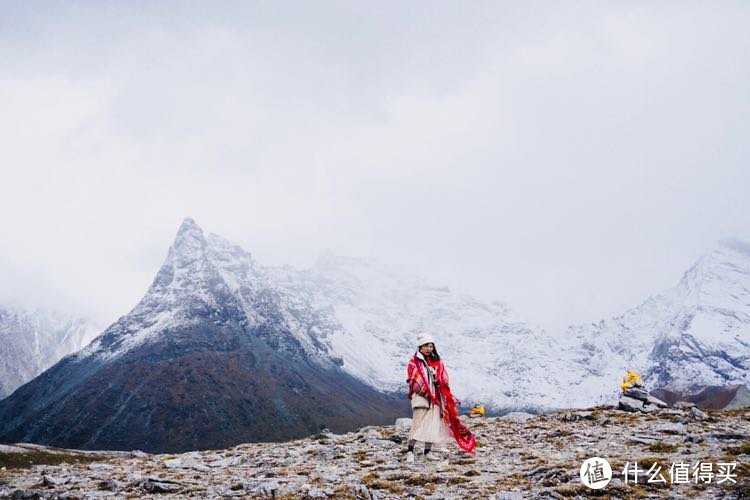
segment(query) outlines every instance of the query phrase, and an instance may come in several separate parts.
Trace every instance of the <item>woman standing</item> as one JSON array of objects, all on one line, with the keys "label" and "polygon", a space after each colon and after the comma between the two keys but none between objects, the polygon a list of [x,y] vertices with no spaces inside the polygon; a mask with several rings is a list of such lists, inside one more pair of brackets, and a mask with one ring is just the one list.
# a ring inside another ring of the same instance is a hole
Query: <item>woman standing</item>
[{"label": "woman standing", "polygon": [[435,455],[430,453],[433,444],[442,444],[455,440],[459,447],[468,452],[473,454],[476,443],[473,435],[462,423],[458,417],[456,406],[461,404],[454,397],[450,390],[448,375],[434,344],[432,337],[426,333],[420,333],[417,338],[418,349],[409,361],[407,372],[408,396],[412,403],[413,421],[408,443],[407,462],[414,463],[414,446],[417,441],[423,442],[425,458],[434,459]]}]

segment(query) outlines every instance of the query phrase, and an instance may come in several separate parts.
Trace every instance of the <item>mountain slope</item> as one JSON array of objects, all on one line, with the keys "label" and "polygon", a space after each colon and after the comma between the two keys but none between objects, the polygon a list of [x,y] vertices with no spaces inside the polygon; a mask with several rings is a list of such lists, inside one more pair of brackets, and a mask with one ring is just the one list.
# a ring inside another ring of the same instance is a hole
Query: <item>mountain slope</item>
[{"label": "mountain slope", "polygon": [[[569,327],[567,334],[569,340],[567,353],[584,372],[567,382],[578,389],[571,392],[570,405],[575,406],[613,400],[617,392],[615,383],[624,372],[631,369],[644,373],[648,387],[685,395],[698,392],[707,386],[749,385],[750,351],[750,246],[738,240],[728,240],[719,243],[687,271],[676,286],[647,300],[639,306],[615,318],[594,324]],[[600,389],[606,384],[609,390]]]},{"label": "mountain slope", "polygon": [[287,439],[305,435],[325,427],[341,431],[370,423],[385,423],[408,410],[405,400],[384,395],[342,371],[315,341],[299,332],[299,321],[275,292],[249,254],[216,236],[205,237],[201,229],[189,218],[182,225],[165,261],[148,292],[133,310],[110,327],[84,350],[63,360],[0,403],[0,441],[26,441],[73,448],[138,449],[149,451],[176,451],[226,446],[242,442]]},{"label": "mountain slope", "polygon": [[452,379],[454,393],[467,403],[478,401],[504,408],[553,407],[556,403],[548,396],[555,393],[554,367],[557,363],[555,343],[548,335],[527,325],[502,303],[483,303],[467,295],[454,293],[446,287],[434,286],[422,278],[397,271],[371,260],[339,257],[330,254],[321,258],[311,269],[299,271],[289,268],[269,269],[268,273],[284,297],[294,297],[328,315],[324,323],[318,323],[318,340],[332,355],[341,359],[344,370],[372,386],[393,391],[404,391],[405,370],[408,359],[416,350],[415,339],[420,331],[431,331]]},{"label": "mountain slope", "polygon": [[87,319],[72,317],[59,312],[37,309],[32,311],[0,305],[0,399],[7,396],[24,383],[29,381],[65,356],[82,348],[101,331],[96,324]]}]

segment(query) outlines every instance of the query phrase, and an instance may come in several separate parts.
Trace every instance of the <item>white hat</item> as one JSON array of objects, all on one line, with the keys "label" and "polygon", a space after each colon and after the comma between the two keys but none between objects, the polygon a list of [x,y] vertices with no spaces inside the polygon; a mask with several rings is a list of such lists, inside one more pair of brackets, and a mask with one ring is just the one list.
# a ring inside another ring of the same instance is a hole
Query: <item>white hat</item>
[{"label": "white hat", "polygon": [[417,335],[417,346],[420,347],[425,344],[432,343],[434,344],[434,340],[430,334],[426,332],[423,332]]}]

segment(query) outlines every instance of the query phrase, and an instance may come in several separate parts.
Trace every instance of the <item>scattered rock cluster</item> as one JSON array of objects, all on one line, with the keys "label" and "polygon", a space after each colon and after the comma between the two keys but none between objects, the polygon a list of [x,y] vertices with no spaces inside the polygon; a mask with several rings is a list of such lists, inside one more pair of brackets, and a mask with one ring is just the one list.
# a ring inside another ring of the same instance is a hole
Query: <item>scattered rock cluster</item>
[{"label": "scattered rock cluster", "polygon": [[667,408],[669,405],[663,401],[653,396],[651,396],[640,381],[635,381],[633,385],[622,392],[619,401],[619,409],[631,412],[641,411],[646,413],[656,411],[661,408]]},{"label": "scattered rock cluster", "polygon": [[[580,480],[580,467],[587,458],[602,457],[609,461],[614,477],[602,492],[605,496],[621,498],[654,497],[738,498],[750,493],[750,409],[701,411],[687,404],[650,413],[623,411],[610,406],[538,415],[518,414],[505,418],[466,419],[464,423],[474,432],[478,443],[475,455],[468,455],[452,444],[439,461],[425,460],[418,445],[415,464],[404,462],[409,421],[400,421],[398,426],[366,427],[347,434],[324,432],[304,439],[280,443],[249,443],[227,449],[156,455],[139,452],[82,452],[21,445],[0,447],[0,498],[87,499],[110,498],[326,498],[395,499],[490,498],[495,499],[585,497],[591,492]],[[737,462],[736,483],[684,484],[654,485],[624,481],[622,472],[626,462],[638,462],[647,469],[653,460],[666,466],[679,461],[694,463],[699,460]]]}]

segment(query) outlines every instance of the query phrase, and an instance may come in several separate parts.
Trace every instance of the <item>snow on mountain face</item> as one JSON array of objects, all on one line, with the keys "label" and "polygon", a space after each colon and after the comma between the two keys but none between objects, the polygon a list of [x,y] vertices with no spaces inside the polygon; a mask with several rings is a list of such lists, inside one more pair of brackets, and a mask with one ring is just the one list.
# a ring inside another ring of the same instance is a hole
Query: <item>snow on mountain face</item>
[{"label": "snow on mountain face", "polygon": [[214,235],[206,236],[192,220],[184,221],[165,261],[143,299],[81,352],[68,356],[0,402],[0,442],[31,442],[76,448],[139,449],[164,452],[234,445],[240,442],[297,438],[325,428],[347,430],[365,425],[389,422],[408,411],[408,401],[382,393],[340,369],[341,360],[331,355],[317,337],[328,317],[301,297],[285,295],[244,250]]},{"label": "snow on mountain face", "polygon": [[736,239],[720,243],[693,266],[675,287],[649,299],[641,305],[618,317],[597,324],[573,326],[568,329],[568,334],[573,340],[567,352],[584,371],[583,376],[568,382],[578,387],[568,404],[576,406],[612,400],[618,394],[615,382],[626,371],[632,369],[646,374],[646,381],[649,386],[681,392],[692,392],[709,385],[749,384],[748,369],[750,365],[750,246]]},{"label": "snow on mountain face", "polygon": [[187,219],[148,293],[127,318],[119,321],[80,355],[110,359],[177,329],[208,318],[239,314],[236,321],[255,329],[272,320],[296,340],[279,346],[292,357],[299,350],[321,366],[340,366],[344,371],[380,391],[404,391],[405,368],[418,332],[430,331],[452,377],[453,392],[466,403],[478,401],[497,408],[534,408],[579,407],[616,400],[619,381],[625,371],[632,369],[645,373],[650,387],[686,388],[714,384],[747,383],[750,329],[750,252],[746,244],[735,241],[723,242],[688,271],[678,285],[615,318],[592,324],[570,326],[564,335],[556,337],[526,324],[501,303],[488,304],[368,260],[325,255],[311,269],[260,266],[247,251],[213,234],[206,236],[192,220]]},{"label": "snow on mountain face", "polygon": [[551,367],[557,364],[554,343],[544,332],[532,330],[501,303],[485,304],[467,295],[455,294],[445,287],[432,286],[420,277],[403,274],[373,261],[325,255],[310,270],[298,271],[289,268],[269,269],[269,273],[285,296],[304,298],[304,302],[328,313],[328,321],[318,329],[320,342],[343,361],[342,369],[372,386],[387,391],[404,391],[406,363],[416,349],[416,335],[422,331],[430,332],[451,376],[454,393],[467,403],[478,401],[504,407],[548,407],[548,394],[554,392],[555,381]]},{"label": "snow on mountain face", "polygon": [[145,343],[156,341],[170,331],[186,327],[222,310],[241,310],[243,317],[237,320],[249,328],[261,326],[274,316],[302,347],[305,356],[323,366],[340,366],[345,372],[383,392],[404,391],[406,362],[415,349],[416,334],[422,331],[431,332],[453,379],[454,393],[468,403],[475,400],[506,407],[545,406],[556,382],[551,377],[556,360],[555,343],[542,332],[531,329],[501,303],[484,304],[466,295],[456,294],[444,287],[435,287],[418,277],[398,272],[372,261],[326,255],[310,269],[298,270],[288,267],[262,267],[242,248],[212,234],[207,236],[188,218],[183,224],[164,264],[146,295],[126,318],[122,318],[79,355],[111,360]]},{"label": "snow on mountain face", "polygon": [[[185,219],[163,265],[150,288],[142,300],[128,315],[111,326],[105,333],[82,352],[81,356],[96,356],[103,360],[113,359],[143,344],[157,340],[169,331],[197,324],[207,319],[237,316],[237,311],[242,311],[237,321],[246,328],[258,327],[270,319],[280,320],[302,345],[306,354],[325,366],[333,363],[294,313],[294,303],[286,304],[268,280],[265,270],[256,263],[248,252],[214,234],[205,236],[201,228],[191,219]],[[276,318],[280,310],[282,317]],[[290,350],[297,347],[287,346]],[[311,315],[315,319],[314,310]]]},{"label": "snow on mountain face", "polygon": [[0,399],[4,398],[24,383],[32,379],[66,355],[79,350],[94,338],[100,331],[97,325],[90,321],[82,318],[76,318],[57,312],[39,309],[32,311],[7,307],[0,307]]}]

